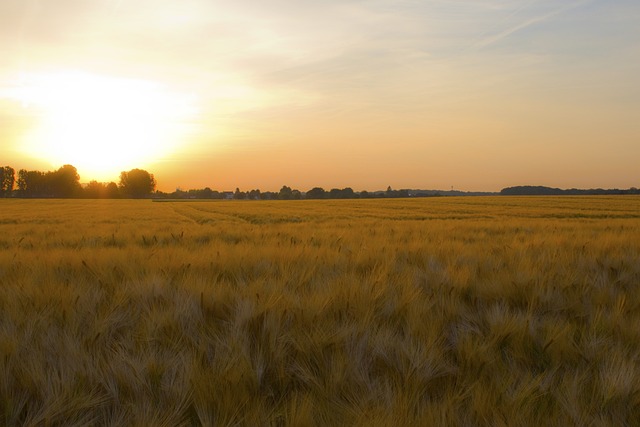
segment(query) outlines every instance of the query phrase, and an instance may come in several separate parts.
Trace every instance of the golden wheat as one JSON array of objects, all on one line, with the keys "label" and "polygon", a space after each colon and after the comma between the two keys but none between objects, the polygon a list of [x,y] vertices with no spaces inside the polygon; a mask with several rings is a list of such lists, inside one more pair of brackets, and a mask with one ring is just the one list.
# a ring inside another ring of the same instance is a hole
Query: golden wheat
[{"label": "golden wheat", "polygon": [[481,197],[394,200],[152,203],[148,201],[0,200],[0,423],[6,425],[390,425],[637,425],[640,417],[640,197]]}]

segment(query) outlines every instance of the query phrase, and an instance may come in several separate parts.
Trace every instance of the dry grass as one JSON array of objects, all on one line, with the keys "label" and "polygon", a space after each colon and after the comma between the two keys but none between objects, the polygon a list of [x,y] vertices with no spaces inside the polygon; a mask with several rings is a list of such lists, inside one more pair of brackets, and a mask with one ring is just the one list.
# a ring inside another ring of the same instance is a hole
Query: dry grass
[{"label": "dry grass", "polygon": [[220,425],[359,425],[562,426],[639,425],[640,414],[640,197],[512,198],[504,197],[345,201],[154,203],[146,201],[114,201],[0,200],[0,425]]}]

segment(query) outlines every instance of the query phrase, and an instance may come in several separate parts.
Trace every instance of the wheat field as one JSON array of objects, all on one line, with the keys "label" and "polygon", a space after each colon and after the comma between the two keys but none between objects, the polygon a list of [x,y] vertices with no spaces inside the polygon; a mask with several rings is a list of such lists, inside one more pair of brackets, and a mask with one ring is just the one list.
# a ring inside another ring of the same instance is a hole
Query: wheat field
[{"label": "wheat field", "polygon": [[485,197],[379,200],[163,202],[112,200],[0,200],[0,424],[10,426],[265,426],[541,426],[640,426],[640,197],[608,197]]}]

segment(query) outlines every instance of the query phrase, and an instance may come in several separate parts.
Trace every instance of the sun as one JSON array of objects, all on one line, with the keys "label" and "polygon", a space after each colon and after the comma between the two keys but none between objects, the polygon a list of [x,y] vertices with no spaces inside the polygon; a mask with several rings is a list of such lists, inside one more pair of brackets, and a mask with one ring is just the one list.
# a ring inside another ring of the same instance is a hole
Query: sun
[{"label": "sun", "polygon": [[18,97],[25,107],[34,112],[37,118],[37,125],[32,131],[26,134],[20,148],[25,154],[45,161],[56,167],[65,164],[71,164],[77,168],[83,179],[115,180],[121,171],[144,166],[184,148],[191,124],[197,114],[194,96],[170,91],[161,85],[147,80],[127,79],[104,76],[81,72],[62,72],[24,76]]}]

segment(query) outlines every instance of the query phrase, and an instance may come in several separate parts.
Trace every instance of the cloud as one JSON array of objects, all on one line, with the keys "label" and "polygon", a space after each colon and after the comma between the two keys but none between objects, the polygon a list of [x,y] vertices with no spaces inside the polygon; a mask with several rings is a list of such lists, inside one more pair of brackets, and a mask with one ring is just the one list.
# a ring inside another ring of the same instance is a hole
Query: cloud
[{"label": "cloud", "polygon": [[[539,24],[565,12],[580,6],[591,0],[582,0],[568,4],[553,10],[545,14],[529,18],[498,33],[484,38],[473,45],[474,48],[483,48],[496,43],[506,38],[519,31],[536,24]],[[509,16],[514,16],[524,8],[519,8]]]}]

